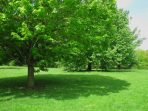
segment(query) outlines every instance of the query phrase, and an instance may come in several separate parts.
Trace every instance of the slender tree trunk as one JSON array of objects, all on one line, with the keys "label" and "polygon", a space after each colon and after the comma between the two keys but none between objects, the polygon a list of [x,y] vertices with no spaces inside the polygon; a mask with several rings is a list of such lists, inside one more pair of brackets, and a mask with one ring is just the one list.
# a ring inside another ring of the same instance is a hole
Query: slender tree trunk
[{"label": "slender tree trunk", "polygon": [[92,71],[92,64],[93,63],[89,62],[87,67],[87,71]]},{"label": "slender tree trunk", "polygon": [[121,70],[121,65],[120,64],[117,66],[118,70]]},{"label": "slender tree trunk", "polygon": [[31,61],[28,65],[28,81],[27,85],[28,83],[28,88],[33,88],[34,86],[34,66],[32,62]]}]

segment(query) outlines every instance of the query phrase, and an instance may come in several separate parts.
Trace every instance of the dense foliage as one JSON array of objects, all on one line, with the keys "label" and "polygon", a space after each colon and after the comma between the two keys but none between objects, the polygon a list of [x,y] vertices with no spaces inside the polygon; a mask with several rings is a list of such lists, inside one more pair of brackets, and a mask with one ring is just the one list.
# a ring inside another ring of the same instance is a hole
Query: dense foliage
[{"label": "dense foliage", "polygon": [[78,19],[79,20],[73,20],[70,26],[75,29],[70,29],[70,31],[73,31],[71,35],[72,35],[73,40],[69,40],[66,47],[65,47],[63,52],[67,52],[65,54],[65,58],[63,58],[64,62],[63,63],[67,70],[84,70],[86,69],[90,71],[93,69],[103,69],[101,70],[131,68],[136,62],[135,49],[139,43],[139,41],[137,38],[137,33],[136,29],[132,31],[129,27],[128,12],[117,8],[115,3],[113,2],[107,1],[104,3],[98,3],[97,1],[90,5],[86,4],[84,4],[86,13],[81,13],[81,8],[80,8],[75,12],[77,16],[74,17]]}]

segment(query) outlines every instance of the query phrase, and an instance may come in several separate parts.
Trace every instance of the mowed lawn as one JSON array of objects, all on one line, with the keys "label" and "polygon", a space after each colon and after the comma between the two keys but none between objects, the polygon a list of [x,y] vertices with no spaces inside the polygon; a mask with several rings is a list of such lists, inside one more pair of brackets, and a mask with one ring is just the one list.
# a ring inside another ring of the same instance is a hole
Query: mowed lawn
[{"label": "mowed lawn", "polygon": [[32,90],[27,90],[26,85],[26,78],[27,68],[23,67],[8,67],[4,66],[0,68],[0,111],[148,111],[148,70],[135,70],[127,72],[65,72],[60,69],[51,69],[47,72],[41,72],[36,74],[36,87]]}]

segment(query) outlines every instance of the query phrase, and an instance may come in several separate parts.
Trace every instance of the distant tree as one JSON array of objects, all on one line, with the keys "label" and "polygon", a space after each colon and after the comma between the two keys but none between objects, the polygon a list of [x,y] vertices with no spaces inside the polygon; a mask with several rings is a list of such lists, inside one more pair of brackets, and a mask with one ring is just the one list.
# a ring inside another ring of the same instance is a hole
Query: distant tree
[{"label": "distant tree", "polygon": [[[68,43],[67,47],[71,47],[69,52],[69,48],[67,48],[67,55],[65,58],[65,59],[64,63],[67,68],[70,67],[69,69],[73,69],[78,70],[86,69],[89,71],[91,71],[93,67],[98,67],[103,70],[113,69],[130,68],[136,63],[135,49],[138,45],[139,41],[136,34],[136,30],[132,31],[129,27],[129,19],[128,12],[117,8],[116,5],[116,1],[113,0],[111,1],[95,0],[91,2],[82,2],[83,8],[80,4],[79,6],[80,7],[75,10],[75,15],[71,20],[69,24],[69,30],[67,33],[72,36],[71,37],[69,42]],[[67,56],[71,57],[67,60]]]},{"label": "distant tree", "polygon": [[129,26],[128,12],[120,9],[118,9],[116,14],[114,14],[114,18],[112,22],[112,29],[109,31],[108,36],[110,37],[107,37],[104,44],[106,45],[101,49],[104,49],[100,52],[102,52],[100,61],[101,69],[102,67],[105,71],[106,70],[110,68],[120,69],[123,68],[131,68],[136,62],[135,50],[138,45],[139,45],[140,41],[138,38],[137,31],[136,29],[132,31]]},{"label": "distant tree", "polygon": [[137,68],[142,69],[148,69],[148,50],[143,50],[137,49],[139,50],[136,50],[137,61],[138,61],[136,65]]},{"label": "distant tree", "polygon": [[[73,65],[73,69],[77,69],[79,70],[86,69],[89,71],[91,71],[93,67],[93,65],[96,59],[95,59],[99,52],[100,54],[100,48],[102,48],[102,42],[104,42],[106,34],[107,28],[108,28],[108,24],[111,24],[112,14],[115,13],[116,9],[116,2],[113,0],[108,1],[100,0],[87,0],[89,1],[84,1],[80,3],[75,11],[74,9],[74,17],[71,18],[69,24],[69,29],[67,33],[71,36],[67,46],[65,47],[72,47],[70,48],[74,51],[69,51],[68,52],[69,48],[67,48],[67,55],[65,58],[64,63],[67,68],[69,67],[67,64],[71,64],[70,67],[70,69],[71,69]],[[67,59],[67,56],[69,56],[72,58]]]}]

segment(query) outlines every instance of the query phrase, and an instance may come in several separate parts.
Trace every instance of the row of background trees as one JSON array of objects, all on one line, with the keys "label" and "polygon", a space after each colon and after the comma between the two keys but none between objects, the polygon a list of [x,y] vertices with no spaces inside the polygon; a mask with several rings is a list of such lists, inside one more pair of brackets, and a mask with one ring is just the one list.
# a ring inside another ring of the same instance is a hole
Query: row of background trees
[{"label": "row of background trees", "polygon": [[135,49],[139,43],[139,41],[137,37],[136,30],[132,31],[129,27],[128,12],[117,8],[116,4],[116,0],[11,0],[1,0],[0,7],[0,46],[1,64],[14,60],[16,64],[28,66],[28,86],[30,87],[34,86],[34,67],[37,66],[40,68],[37,70],[47,70],[47,67],[54,66],[59,63],[66,68],[64,69],[77,71],[87,69],[89,72],[93,69],[101,69],[103,70],[114,69],[131,68],[136,62]]},{"label": "row of background trees", "polygon": [[[135,49],[135,58],[136,56],[135,61],[135,62],[131,68],[142,69],[148,69],[148,50],[137,49],[136,51]],[[25,65],[16,60],[12,60],[8,62],[3,62],[2,63],[3,59],[4,58],[0,58],[1,63],[0,63],[1,65],[16,66],[23,66]],[[59,62],[57,58],[56,61],[52,60],[54,62],[49,62],[47,66],[53,68],[58,68],[63,67],[63,64],[65,64],[60,61]],[[93,69],[99,70],[100,69],[98,65],[93,64]],[[72,69],[69,67],[66,68],[66,65],[65,68],[66,69],[69,71],[73,71],[69,69]],[[86,68],[87,64],[86,66],[81,69],[80,67],[81,71],[82,69],[86,69],[87,67]],[[0,52],[1,56],[0,54],[1,57],[4,55],[2,54],[4,53]],[[82,60],[81,62],[83,63]]]}]

